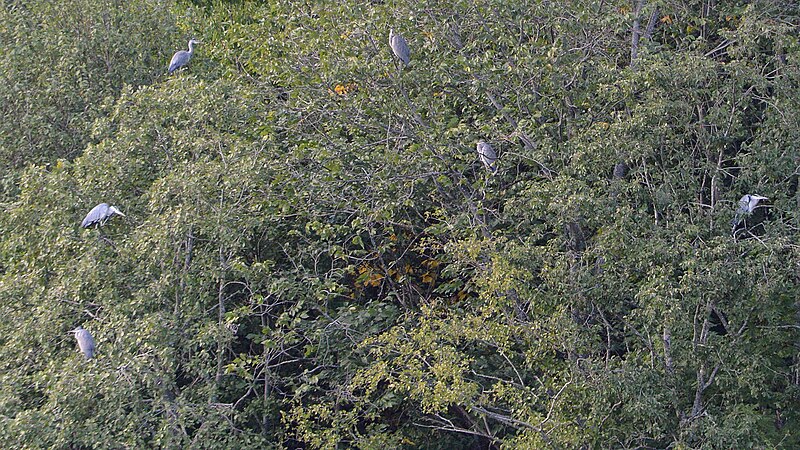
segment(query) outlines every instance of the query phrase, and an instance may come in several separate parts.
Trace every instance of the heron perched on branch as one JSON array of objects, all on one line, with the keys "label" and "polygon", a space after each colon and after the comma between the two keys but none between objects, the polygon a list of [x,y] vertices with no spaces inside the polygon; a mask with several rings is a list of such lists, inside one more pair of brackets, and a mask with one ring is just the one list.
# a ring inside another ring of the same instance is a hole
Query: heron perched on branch
[{"label": "heron perched on branch", "polygon": [[187,65],[193,55],[194,45],[202,43],[194,39],[190,39],[188,42],[188,51],[184,50],[179,51],[174,54],[170,62],[168,73],[171,74],[176,70]]},{"label": "heron perched on branch", "polygon": [[115,215],[125,216],[121,211],[114,206],[110,206],[106,203],[100,203],[91,210],[84,219],[81,224],[84,229],[96,224],[103,227],[109,219]]},{"label": "heron perched on branch", "polygon": [[403,36],[398,34],[394,34],[393,29],[390,29],[389,38],[389,43],[394,55],[398,58],[403,62],[405,66],[408,66],[410,62],[410,50],[406,41]]},{"label": "heron perched on branch", "polygon": [[625,177],[629,169],[629,168],[625,162],[621,161],[616,164],[615,165],[613,169],[613,178],[616,179],[621,179]]},{"label": "heron perched on branch", "polygon": [[747,216],[751,215],[758,205],[760,201],[769,199],[765,197],[757,195],[745,194],[739,201],[739,206],[732,221],[732,232],[735,233],[737,227]]},{"label": "heron perched on branch", "polygon": [[491,145],[486,142],[481,140],[477,144],[477,151],[479,155],[481,162],[485,165],[488,170],[494,174],[497,170],[495,163],[497,160],[497,156]]},{"label": "heron perched on branch", "polygon": [[75,337],[78,343],[79,349],[83,353],[87,360],[93,358],[95,351],[95,343],[93,338],[89,331],[79,326],[77,328],[68,332],[70,334],[74,334]]}]

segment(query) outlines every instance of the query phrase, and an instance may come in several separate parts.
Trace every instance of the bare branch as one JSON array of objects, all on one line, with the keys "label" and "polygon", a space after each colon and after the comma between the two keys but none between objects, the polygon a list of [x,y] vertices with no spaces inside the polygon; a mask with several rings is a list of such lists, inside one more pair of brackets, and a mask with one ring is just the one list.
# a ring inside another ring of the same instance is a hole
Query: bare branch
[{"label": "bare branch", "polygon": [[671,335],[670,330],[668,325],[665,324],[662,337],[664,346],[664,354],[666,370],[669,375],[674,375],[674,370],[673,361],[671,353]]},{"label": "bare branch", "polygon": [[712,370],[712,372],[708,379],[703,386],[703,391],[707,390],[710,387],[714,380],[719,368],[720,368],[720,365],[716,365]]},{"label": "bare branch", "polygon": [[472,411],[486,416],[504,424],[511,426],[518,429],[522,428],[535,429],[533,425],[527,422],[515,419],[510,416],[490,411],[482,407],[477,406],[472,408]]},{"label": "bare branch", "polygon": [[640,17],[640,13],[644,5],[644,0],[638,0],[634,13],[634,21],[632,29],[631,46],[631,52],[630,65],[634,69],[636,60],[638,57],[638,52],[641,33]]},{"label": "bare branch", "polygon": [[660,12],[657,6],[651,15],[643,37],[645,40],[649,40],[652,36],[652,34],[658,21]]}]

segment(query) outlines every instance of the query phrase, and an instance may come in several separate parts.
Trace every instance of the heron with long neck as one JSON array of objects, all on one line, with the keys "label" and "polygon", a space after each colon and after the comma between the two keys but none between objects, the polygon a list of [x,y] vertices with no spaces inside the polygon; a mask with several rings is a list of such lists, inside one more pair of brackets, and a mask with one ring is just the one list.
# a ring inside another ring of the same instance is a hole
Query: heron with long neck
[{"label": "heron with long neck", "polygon": [[498,158],[496,153],[490,144],[482,140],[477,143],[477,152],[481,161],[487,169],[493,174],[497,172],[496,162]]},{"label": "heron with long neck", "polygon": [[109,219],[115,215],[126,216],[119,209],[114,206],[111,206],[106,203],[100,203],[91,210],[84,219],[81,224],[82,228],[87,228],[93,225],[104,226]]},{"label": "heron with long neck", "polygon": [[410,50],[407,42],[402,35],[394,33],[393,29],[390,29],[389,38],[389,43],[392,50],[395,56],[403,62],[404,66],[408,66],[410,62]]},{"label": "heron with long neck", "polygon": [[739,206],[732,221],[732,232],[736,232],[737,226],[748,216],[752,214],[762,200],[768,200],[768,198],[763,196],[749,194],[745,194],[739,201]]},{"label": "heron with long neck", "polygon": [[93,338],[89,331],[79,326],[77,328],[68,332],[70,334],[74,334],[78,344],[80,350],[84,355],[87,360],[93,358],[95,351],[95,343]]},{"label": "heron with long neck", "polygon": [[168,73],[171,74],[176,70],[187,65],[192,57],[193,56],[194,46],[202,42],[192,39],[188,43],[188,51],[184,50],[179,51],[174,54],[170,62]]}]

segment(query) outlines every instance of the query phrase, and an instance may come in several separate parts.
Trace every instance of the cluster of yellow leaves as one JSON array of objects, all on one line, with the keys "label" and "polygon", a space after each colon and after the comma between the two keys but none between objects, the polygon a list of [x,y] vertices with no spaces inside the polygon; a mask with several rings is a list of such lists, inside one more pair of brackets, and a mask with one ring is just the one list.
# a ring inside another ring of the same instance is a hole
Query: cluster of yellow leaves
[{"label": "cluster of yellow leaves", "polygon": [[431,259],[427,259],[421,264],[428,269],[422,276],[422,283],[432,284],[435,280],[437,275],[436,269],[440,264],[439,260]]},{"label": "cluster of yellow leaves", "polygon": [[[436,281],[438,274],[437,268],[441,263],[434,259],[427,259],[421,263],[420,271],[408,263],[400,267],[387,269],[388,275],[397,281],[401,281],[405,277],[417,273],[421,273],[420,277],[422,282],[428,284],[432,284]],[[369,264],[365,264],[358,267],[357,271],[358,275],[356,282],[366,287],[378,287],[384,280],[385,276],[375,267]]]},{"label": "cluster of yellow leaves", "polygon": [[363,265],[358,268],[359,276],[358,281],[362,283],[364,287],[376,287],[380,285],[384,278],[383,274],[379,273],[373,269],[376,269],[369,265]]},{"label": "cluster of yellow leaves", "polygon": [[357,90],[359,86],[354,82],[349,82],[351,83],[337,84],[332,91],[329,90],[330,93],[340,96],[344,96],[348,94]]}]

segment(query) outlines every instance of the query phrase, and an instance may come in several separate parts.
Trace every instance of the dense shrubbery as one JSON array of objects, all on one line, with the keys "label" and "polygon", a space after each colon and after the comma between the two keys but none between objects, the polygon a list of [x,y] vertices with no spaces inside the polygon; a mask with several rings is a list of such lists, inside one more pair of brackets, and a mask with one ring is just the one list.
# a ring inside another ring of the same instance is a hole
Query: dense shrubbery
[{"label": "dense shrubbery", "polygon": [[[797,7],[777,1],[718,5],[704,2],[465,2],[235,2],[202,5],[81,0],[73,6],[14,0],[1,14],[0,157],[3,167],[0,251],[0,437],[9,447],[86,448],[689,448],[796,447],[798,422],[798,310],[800,199],[800,76]],[[86,212],[101,200],[117,204],[127,215],[98,230],[77,227]],[[770,200],[732,237],[731,220],[744,193],[764,194]],[[202,41],[188,69],[166,77],[166,62],[192,36]],[[84,363],[67,331],[79,324],[93,331],[98,357]],[[407,37],[412,63],[402,70],[388,48],[389,27]],[[487,139],[499,153],[498,174],[490,175],[479,163],[474,144]],[[611,177],[619,161],[630,167],[624,177]]]}]

